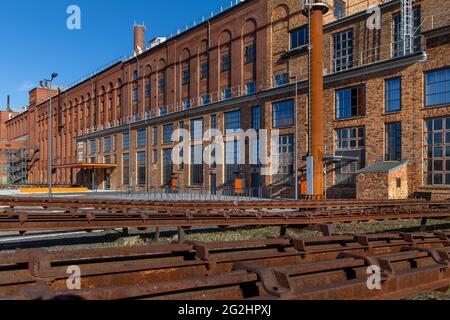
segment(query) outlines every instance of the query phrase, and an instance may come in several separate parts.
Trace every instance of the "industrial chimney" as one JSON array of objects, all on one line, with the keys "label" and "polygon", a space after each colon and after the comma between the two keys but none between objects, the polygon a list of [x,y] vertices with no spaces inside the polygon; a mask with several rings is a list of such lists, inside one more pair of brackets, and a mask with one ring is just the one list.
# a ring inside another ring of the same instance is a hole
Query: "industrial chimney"
[{"label": "industrial chimney", "polygon": [[9,111],[7,112],[11,111],[10,102],[10,95],[7,95],[7,106],[6,111]]},{"label": "industrial chimney", "polygon": [[141,53],[145,50],[145,35],[146,29],[144,25],[136,25],[135,23],[134,28],[134,53],[135,55],[139,55]]}]

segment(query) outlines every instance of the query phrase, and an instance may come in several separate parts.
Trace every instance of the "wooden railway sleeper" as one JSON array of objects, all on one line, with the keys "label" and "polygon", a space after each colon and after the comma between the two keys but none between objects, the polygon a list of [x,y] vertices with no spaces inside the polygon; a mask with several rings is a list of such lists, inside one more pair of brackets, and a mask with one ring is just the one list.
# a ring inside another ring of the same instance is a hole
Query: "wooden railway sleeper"
[{"label": "wooden railway sleeper", "polygon": [[435,233],[436,236],[442,241],[443,241],[445,247],[450,247],[450,240],[448,236],[445,232],[439,231]]},{"label": "wooden railway sleeper", "polygon": [[269,268],[247,263],[237,262],[232,269],[235,271],[242,270],[251,273],[255,273],[258,277],[262,284],[264,289],[271,295],[277,298],[286,298],[293,293],[293,286],[289,277],[286,273],[281,272],[273,268]]}]

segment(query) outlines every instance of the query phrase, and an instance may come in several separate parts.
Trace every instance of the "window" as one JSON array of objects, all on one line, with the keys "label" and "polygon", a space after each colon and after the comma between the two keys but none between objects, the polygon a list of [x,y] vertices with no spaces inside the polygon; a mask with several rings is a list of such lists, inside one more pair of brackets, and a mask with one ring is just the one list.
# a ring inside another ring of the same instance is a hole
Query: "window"
[{"label": "window", "polygon": [[166,144],[171,143],[172,141],[172,136],[174,129],[174,128],[173,124],[163,125],[163,143]]},{"label": "window", "polygon": [[211,115],[211,129],[217,129],[217,115]]},{"label": "window", "polygon": [[153,153],[153,163],[156,163],[154,164],[158,163],[158,150],[154,150]]},{"label": "window", "polygon": [[350,128],[336,129],[336,155],[338,156],[358,158],[358,161],[343,161],[337,164],[335,169],[336,175],[336,184],[343,185],[354,186],[356,183],[356,172],[365,166],[365,127],[352,127]]},{"label": "window", "polygon": [[275,75],[275,82],[276,86],[280,86],[288,84],[289,76],[289,74],[287,73],[283,73]]},{"label": "window", "polygon": [[294,30],[290,32],[291,42],[291,47],[290,49],[292,50],[308,45],[309,41],[309,35],[308,28],[309,27],[305,26],[298,29]]},{"label": "window", "polygon": [[182,71],[182,85],[188,85],[190,81],[190,73],[189,68],[187,68]]},{"label": "window", "polygon": [[254,44],[252,44],[245,47],[244,58],[245,64],[252,63],[256,61],[256,45]]},{"label": "window", "polygon": [[136,69],[133,73],[133,81],[139,80],[138,79],[138,72]]},{"label": "window", "polygon": [[273,109],[273,126],[274,128],[278,128],[292,126],[294,123],[294,100],[290,99],[292,100],[287,100],[279,102],[273,103],[272,107]]},{"label": "window", "polygon": [[190,100],[188,99],[186,100],[184,100],[183,103],[183,109],[185,109],[185,110],[190,108]]},{"label": "window", "polygon": [[123,149],[129,149],[130,142],[130,138],[129,133],[124,133],[123,136]]},{"label": "window", "polygon": [[425,172],[424,176],[426,185],[450,185],[450,118],[442,118],[426,119],[424,133],[425,150],[424,155],[425,161],[424,166]]},{"label": "window", "polygon": [[390,79],[386,80],[385,85],[385,92],[386,112],[391,112],[400,111],[401,109],[401,94],[402,96],[401,87],[401,78],[393,78],[395,79]]},{"label": "window", "polygon": [[250,82],[245,85],[245,90],[246,94],[251,94],[255,93],[256,89],[256,82]]},{"label": "window", "polygon": [[201,104],[204,105],[205,105],[210,103],[210,99],[209,95],[203,95],[201,98]]},{"label": "window", "polygon": [[96,152],[96,141],[94,140],[90,140],[90,154],[95,154]]},{"label": "window", "polygon": [[104,141],[105,152],[108,153],[111,151],[111,139],[110,137],[106,137],[105,136]]},{"label": "window", "polygon": [[207,62],[205,62],[201,64],[200,73],[201,79],[204,79],[208,77],[209,71],[209,63]]},{"label": "window", "polygon": [[145,185],[146,183],[146,153],[144,152],[138,152],[137,155],[137,181],[138,185]]},{"label": "window", "polygon": [[425,75],[425,85],[426,105],[427,107],[448,104],[450,104],[450,68],[443,69],[427,72]]},{"label": "window", "polygon": [[204,128],[203,118],[198,118],[200,119],[195,119],[191,121],[191,139],[194,140],[199,140],[203,139],[203,126]]},{"label": "window", "polygon": [[133,102],[137,102],[138,100],[138,87],[136,86],[134,87],[133,88]]},{"label": "window", "polygon": [[350,29],[333,35],[333,45],[334,71],[337,72],[350,69],[353,67],[353,31],[354,30]]},{"label": "window", "polygon": [[401,126],[401,122],[396,122],[394,123],[390,123],[386,124],[386,161],[401,161],[402,155],[402,147]]},{"label": "window", "polygon": [[229,52],[225,53],[224,52],[221,56],[221,70],[222,72],[227,71],[231,69],[231,56]]},{"label": "window", "polygon": [[237,111],[229,112],[225,113],[224,118],[225,116],[224,126],[225,124],[225,133],[226,135],[230,134],[234,134],[238,132],[241,129],[240,112],[238,109]]},{"label": "window", "polygon": [[260,106],[254,106],[256,107],[252,107],[252,128],[256,130],[260,130],[261,128],[261,110]]},{"label": "window", "polygon": [[113,151],[116,151],[117,149],[117,135],[114,135],[113,138],[113,143],[112,148],[113,146]]},{"label": "window", "polygon": [[184,140],[183,130],[185,129],[185,123],[184,121],[180,121],[179,124],[179,128],[180,132],[179,139],[180,142]]},{"label": "window", "polygon": [[158,145],[158,127],[154,127],[153,130],[153,145]]},{"label": "window", "polygon": [[338,129],[336,131],[336,150],[353,150],[363,148],[365,147],[365,127],[354,127],[350,128]]},{"label": "window", "polygon": [[145,95],[146,97],[150,97],[151,93],[151,91],[150,80],[147,80],[145,86]]},{"label": "window", "polygon": [[294,135],[283,135],[279,137],[278,144],[279,169],[279,171],[275,178],[276,182],[282,181],[291,176],[294,172]]},{"label": "window", "polygon": [[[405,39],[402,38],[402,28],[401,14],[393,15],[393,57],[400,57],[411,52],[411,43],[405,42]],[[412,20],[413,27],[412,46],[413,44],[412,52],[420,51],[421,47],[420,40],[421,42],[421,9],[416,7],[413,11],[413,15]]]},{"label": "window", "polygon": [[171,181],[173,176],[173,170],[172,153],[172,149],[164,149],[163,152],[163,185],[171,185]]},{"label": "window", "polygon": [[190,171],[191,185],[195,185],[199,186],[203,185],[203,145],[199,144],[201,145],[192,145],[191,148],[191,162]]},{"label": "window", "polygon": [[233,140],[235,141],[229,141],[225,142],[225,185],[234,185],[235,179],[239,177],[240,171],[240,159],[241,151],[240,153],[241,146],[239,141]]},{"label": "window", "polygon": [[340,19],[346,16],[346,4],[344,1],[340,0],[334,0],[333,7],[333,13],[336,19]]},{"label": "window", "polygon": [[227,89],[222,89],[222,96],[221,94],[222,100],[230,99],[232,96],[232,92],[231,88],[225,88]]},{"label": "window", "polygon": [[123,184],[126,185],[130,184],[130,158],[128,152],[127,154],[123,154],[122,165],[123,180]]},{"label": "window", "polygon": [[158,88],[160,92],[160,93],[164,93],[166,88],[165,76],[163,75],[161,75],[158,81]]},{"label": "window", "polygon": [[137,146],[138,148],[142,148],[146,146],[146,129],[142,129],[137,131]]},{"label": "window", "polygon": [[361,84],[361,86],[350,88],[341,89],[336,91],[336,119],[342,119],[360,116],[365,116],[365,86]]},{"label": "window", "polygon": [[160,116],[168,115],[167,114],[167,107],[165,106],[161,106],[159,109]]}]

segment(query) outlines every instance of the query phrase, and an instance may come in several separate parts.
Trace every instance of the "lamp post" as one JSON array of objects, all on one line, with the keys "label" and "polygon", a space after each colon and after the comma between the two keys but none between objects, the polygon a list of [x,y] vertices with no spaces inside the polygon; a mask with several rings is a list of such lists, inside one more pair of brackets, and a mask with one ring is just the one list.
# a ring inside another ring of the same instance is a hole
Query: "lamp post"
[{"label": "lamp post", "polygon": [[49,148],[48,157],[48,174],[49,194],[49,198],[52,198],[52,170],[53,166],[52,155],[52,104],[52,98],[53,80],[59,75],[56,73],[52,73],[51,78],[50,80],[44,79],[44,80],[40,82],[41,86],[41,87],[49,89],[50,93],[49,104],[49,143],[48,150]]},{"label": "lamp post", "polygon": [[295,135],[294,142],[295,168],[295,199],[299,201],[299,182],[298,161],[298,76],[293,76],[289,79],[295,81],[295,104],[294,113]]}]

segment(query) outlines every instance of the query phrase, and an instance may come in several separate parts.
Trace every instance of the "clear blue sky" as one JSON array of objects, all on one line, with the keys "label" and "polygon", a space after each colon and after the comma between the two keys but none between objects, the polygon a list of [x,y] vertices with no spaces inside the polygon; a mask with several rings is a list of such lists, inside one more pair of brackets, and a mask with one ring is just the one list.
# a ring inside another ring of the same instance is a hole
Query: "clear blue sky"
[{"label": "clear blue sky", "polygon": [[[0,108],[6,107],[6,95],[10,93],[13,107],[18,110],[27,105],[29,89],[36,86],[41,79],[48,77],[53,72],[58,72],[59,76],[55,84],[59,86],[66,86],[87,75],[103,65],[121,56],[131,53],[133,46],[132,27],[134,22],[144,22],[147,27],[146,42],[157,36],[167,36],[188,25],[193,25],[194,20],[201,21],[202,16],[209,17],[212,11],[219,12],[221,7],[229,8],[231,0],[169,0],[163,1],[141,0],[17,0],[15,1],[2,1],[0,13],[0,38],[2,43],[0,53]],[[69,16],[66,12],[68,5],[77,4],[81,10],[81,30],[68,30],[65,22]]]}]

